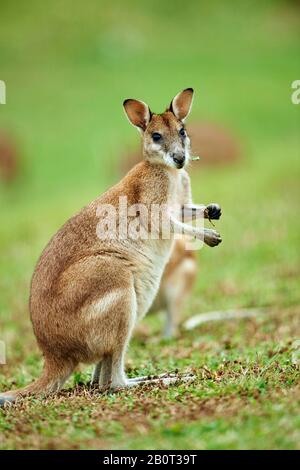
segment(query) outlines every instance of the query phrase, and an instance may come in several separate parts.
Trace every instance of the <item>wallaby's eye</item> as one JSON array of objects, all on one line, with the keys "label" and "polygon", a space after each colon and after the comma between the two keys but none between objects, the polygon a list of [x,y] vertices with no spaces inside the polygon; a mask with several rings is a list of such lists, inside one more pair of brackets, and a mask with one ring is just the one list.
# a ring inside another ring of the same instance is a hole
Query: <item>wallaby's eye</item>
[{"label": "wallaby's eye", "polygon": [[152,135],[152,137],[153,141],[158,142],[160,139],[161,141],[162,135],[160,133],[156,132],[155,131]]},{"label": "wallaby's eye", "polygon": [[183,128],[181,128],[179,132],[180,136],[185,137],[186,135],[185,129]]}]

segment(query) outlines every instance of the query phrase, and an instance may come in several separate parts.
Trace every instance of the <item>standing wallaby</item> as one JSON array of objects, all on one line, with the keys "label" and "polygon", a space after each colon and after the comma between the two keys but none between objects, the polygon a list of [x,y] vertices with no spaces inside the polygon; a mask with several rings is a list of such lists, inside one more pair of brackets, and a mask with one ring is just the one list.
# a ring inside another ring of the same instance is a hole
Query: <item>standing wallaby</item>
[{"label": "standing wallaby", "polygon": [[[30,385],[17,391],[10,391],[0,395],[1,404],[15,401],[18,397],[30,394],[48,394],[60,389],[79,362],[101,364],[100,387],[109,386],[114,389],[134,384],[126,378],[124,367],[124,357],[135,322],[146,314],[158,290],[161,277],[171,252],[175,233],[184,233],[202,240],[209,246],[218,245],[221,241],[220,235],[212,229],[200,228],[182,222],[182,213],[192,221],[197,207],[192,204],[189,178],[184,168],[189,160],[189,140],[183,123],[190,110],[194,91],[190,87],[174,97],[169,108],[163,114],[153,114],[145,103],[129,98],[124,103],[124,109],[131,123],[142,132],[144,160],[133,168],[120,182],[84,208],[64,225],[51,240],[41,255],[32,278],[30,300],[31,318],[35,335],[44,356],[44,369],[40,378]],[[165,238],[159,225],[153,236],[146,236],[149,232],[149,221],[144,209],[151,212],[152,204],[164,208],[164,217],[170,226],[171,236]],[[120,208],[120,200],[125,198],[128,206],[136,208],[135,217],[127,217],[124,230],[124,218]],[[103,220],[110,227],[109,236],[103,236]],[[137,221],[144,236],[134,236]],[[213,205],[206,210],[209,214],[215,210]],[[115,216],[115,228],[111,220]],[[109,211],[109,217],[103,217]]]}]

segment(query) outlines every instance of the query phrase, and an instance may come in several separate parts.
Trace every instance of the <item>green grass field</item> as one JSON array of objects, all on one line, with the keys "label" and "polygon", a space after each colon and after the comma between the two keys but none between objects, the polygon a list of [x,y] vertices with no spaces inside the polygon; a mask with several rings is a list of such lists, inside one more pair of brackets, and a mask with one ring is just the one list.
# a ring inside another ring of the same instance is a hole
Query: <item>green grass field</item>
[{"label": "green grass field", "polygon": [[199,274],[197,284],[184,312],[184,317],[205,311],[244,307],[263,307],[265,313],[256,319],[205,325],[169,341],[159,339],[163,320],[159,315],[146,318],[131,344],[127,358],[127,369],[130,376],[179,370],[182,374],[193,370],[198,379],[191,385],[149,387],[101,395],[87,387],[91,368],[80,368],[57,397],[42,400],[30,398],[0,412],[0,449],[114,448],[133,449],[295,449],[300,447],[300,359],[296,341],[300,339],[300,221],[299,217],[300,137],[300,107],[291,103],[291,83],[299,78],[300,9],[294,1],[220,2],[138,1],[47,2],[47,6],[37,0],[15,3],[2,0],[0,19],[0,77],[7,85],[7,105],[0,105],[0,129],[7,129],[15,135],[22,155],[21,174],[10,187],[0,184],[0,337],[7,345],[7,364],[0,367],[0,391],[23,386],[39,375],[42,363],[29,320],[28,301],[30,279],[38,256],[49,239],[68,217],[120,178],[119,166],[124,150],[138,144],[138,135],[125,119],[121,105],[124,98],[135,97],[148,102],[155,111],[162,111],[176,93],[185,87],[194,86],[196,93],[191,120],[201,118],[221,123],[234,131],[242,145],[242,159],[236,165],[201,169],[192,180],[195,202],[217,201],[222,205],[223,217],[217,224],[224,241],[217,249],[203,248],[199,253]]}]

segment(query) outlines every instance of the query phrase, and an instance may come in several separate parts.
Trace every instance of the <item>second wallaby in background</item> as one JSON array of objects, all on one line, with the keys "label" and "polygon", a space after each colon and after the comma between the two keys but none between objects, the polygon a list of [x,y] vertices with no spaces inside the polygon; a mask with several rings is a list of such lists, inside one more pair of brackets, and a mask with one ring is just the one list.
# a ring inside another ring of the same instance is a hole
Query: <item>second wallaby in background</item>
[{"label": "second wallaby in background", "polygon": [[[30,385],[20,390],[6,392],[0,395],[1,404],[28,394],[47,394],[59,390],[79,362],[101,364],[100,387],[109,386],[114,389],[134,384],[127,379],[124,368],[124,358],[134,325],[147,313],[157,293],[162,275],[172,249],[175,233],[186,234],[204,241],[208,246],[217,246],[221,241],[220,235],[214,230],[187,224],[181,220],[193,220],[196,209],[212,219],[216,206],[195,206],[192,201],[189,177],[184,168],[189,160],[189,140],[183,123],[192,105],[193,90],[189,88],[175,96],[167,110],[161,114],[153,114],[145,103],[130,98],[123,103],[130,122],[140,130],[143,142],[143,161],[137,165],[117,184],[80,211],[63,226],[50,241],[40,257],[32,278],[30,298],[30,311],[34,332],[44,356],[44,369],[40,378]],[[160,223],[154,223],[155,229],[150,234],[150,214],[153,207],[163,207],[164,224],[170,228],[170,234],[166,237]],[[135,216],[128,212],[129,216],[125,217],[120,205],[125,199],[128,208],[135,208]],[[109,226],[108,233],[103,231],[104,224]],[[138,231],[142,232],[140,236],[136,236]]]},{"label": "second wallaby in background", "polygon": [[197,267],[196,250],[187,250],[185,239],[175,240],[171,255],[163,274],[158,292],[150,309],[151,312],[157,312],[162,311],[164,315],[164,323],[163,338],[173,338],[178,332],[179,324],[182,319],[181,314],[185,302],[191,292],[196,280],[197,272]]}]

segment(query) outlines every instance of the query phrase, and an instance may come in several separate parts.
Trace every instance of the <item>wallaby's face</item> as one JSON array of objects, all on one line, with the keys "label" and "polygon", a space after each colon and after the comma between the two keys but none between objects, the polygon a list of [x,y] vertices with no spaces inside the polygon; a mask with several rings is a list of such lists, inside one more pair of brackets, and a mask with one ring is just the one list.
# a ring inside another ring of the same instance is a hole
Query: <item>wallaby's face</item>
[{"label": "wallaby's face", "polygon": [[124,102],[125,111],[131,123],[141,131],[143,140],[143,150],[145,158],[150,161],[164,164],[171,167],[179,169],[184,167],[189,162],[189,156],[190,142],[184,126],[184,121],[191,109],[193,94],[193,90],[189,88],[175,96],[167,110],[161,114],[156,114],[152,113],[147,105],[140,101],[129,99]]},{"label": "wallaby's face", "polygon": [[160,115],[153,115],[143,135],[143,144],[144,154],[150,161],[163,161],[166,165],[177,168],[183,168],[188,163],[189,157],[189,139],[183,124],[183,122],[179,121],[171,111],[167,111]]}]

